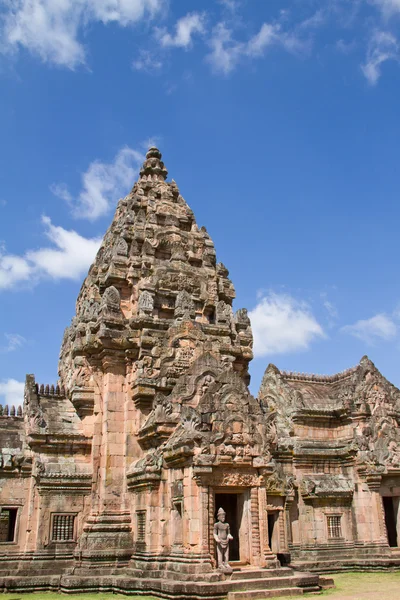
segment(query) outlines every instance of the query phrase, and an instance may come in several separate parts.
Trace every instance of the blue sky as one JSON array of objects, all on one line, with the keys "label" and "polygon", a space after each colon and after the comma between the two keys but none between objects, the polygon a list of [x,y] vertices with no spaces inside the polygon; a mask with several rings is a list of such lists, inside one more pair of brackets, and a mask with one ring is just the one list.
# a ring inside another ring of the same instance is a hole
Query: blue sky
[{"label": "blue sky", "polygon": [[237,291],[236,308],[244,306],[251,310],[256,356],[251,366],[252,390],[256,393],[265,367],[270,361],[282,369],[333,374],[357,363],[367,353],[387,378],[399,387],[400,327],[398,156],[400,133],[399,107],[400,75],[400,0],[62,0],[0,0],[0,401],[19,402],[25,373],[34,373],[38,382],[56,382],[58,354],[64,328],[70,321],[80,286],[113,213],[116,201],[131,189],[148,144],[159,145],[171,178],[175,179],[200,224],[206,226],[216,245],[218,257],[228,267]]}]

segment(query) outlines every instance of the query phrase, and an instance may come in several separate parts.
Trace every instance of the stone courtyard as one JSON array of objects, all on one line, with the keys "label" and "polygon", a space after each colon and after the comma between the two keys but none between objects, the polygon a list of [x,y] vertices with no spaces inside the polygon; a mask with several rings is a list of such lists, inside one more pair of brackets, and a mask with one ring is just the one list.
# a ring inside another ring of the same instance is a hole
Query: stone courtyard
[{"label": "stone courtyard", "polygon": [[204,226],[200,228],[174,181],[167,182],[167,172],[158,149],[151,147],[131,193],[119,202],[114,218],[77,299],[76,313],[61,342],[58,384],[43,385],[27,374],[23,410],[5,406],[0,417],[1,464],[0,517],[0,589],[10,590],[106,591],[153,594],[167,598],[249,599],[319,590],[325,585],[319,574],[346,569],[384,569],[400,567],[400,391],[388,382],[365,355],[357,366],[335,375],[308,375],[284,372],[272,364],[267,367],[256,399],[248,390],[253,338],[247,309],[231,310],[235,292],[227,267],[217,261],[214,245]]}]

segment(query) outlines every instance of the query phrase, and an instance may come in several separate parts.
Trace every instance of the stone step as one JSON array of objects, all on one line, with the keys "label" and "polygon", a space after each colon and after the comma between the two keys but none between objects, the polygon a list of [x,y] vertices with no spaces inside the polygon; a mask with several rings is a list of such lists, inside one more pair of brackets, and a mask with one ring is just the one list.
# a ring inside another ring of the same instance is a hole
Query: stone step
[{"label": "stone step", "polygon": [[262,578],[263,579],[273,577],[281,577],[286,576],[293,575],[293,570],[289,568],[283,567],[282,568],[272,569],[249,569],[237,571],[234,571],[231,577],[231,581],[237,580],[248,579]]},{"label": "stone step", "polygon": [[291,577],[278,577],[267,579],[259,579],[238,581],[200,582],[187,582],[176,580],[139,578],[132,579],[122,575],[104,576],[94,574],[90,577],[84,577],[73,575],[64,576],[6,577],[0,578],[0,591],[26,592],[33,591],[58,590],[67,593],[81,593],[89,590],[92,592],[155,595],[162,598],[181,600],[226,600],[227,596],[232,600],[261,600],[265,598],[319,591],[318,576],[309,574],[298,574]]},{"label": "stone step", "polygon": [[400,567],[400,556],[389,556],[385,557],[363,559],[354,557],[351,559],[344,558],[327,560],[316,560],[312,563],[308,561],[297,561],[292,564],[293,568],[300,571],[312,571],[316,573],[325,573],[354,570],[383,570],[395,567]]},{"label": "stone step", "polygon": [[283,587],[304,587],[315,586],[318,582],[318,576],[309,574],[308,576],[301,575],[297,576],[295,575],[276,577],[270,577],[266,579],[261,578],[241,580],[231,581],[227,582],[229,591],[264,590]]},{"label": "stone step", "polygon": [[[124,570],[124,576],[135,578],[165,579],[174,580],[198,582],[212,582],[221,581],[223,575],[219,572],[195,573],[197,574],[189,573],[177,573],[176,571],[162,570],[161,569],[155,570],[143,570],[130,568]],[[76,569],[72,572],[76,573]],[[89,571],[87,574],[91,574]]]},{"label": "stone step", "polygon": [[266,598],[270,598],[282,596],[293,596],[302,595],[306,592],[319,592],[320,588],[318,586],[314,586],[309,588],[304,589],[299,587],[279,588],[267,590],[244,591],[230,592],[228,593],[227,600],[262,600]]}]

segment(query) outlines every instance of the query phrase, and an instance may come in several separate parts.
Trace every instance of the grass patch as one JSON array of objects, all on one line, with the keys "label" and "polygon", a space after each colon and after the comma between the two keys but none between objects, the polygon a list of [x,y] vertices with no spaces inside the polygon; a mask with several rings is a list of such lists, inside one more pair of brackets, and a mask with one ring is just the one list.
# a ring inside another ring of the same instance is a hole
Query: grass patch
[{"label": "grass patch", "polygon": [[[325,590],[316,596],[320,598],[329,598],[333,600],[400,600],[400,570],[393,572],[349,572],[330,575],[326,575],[326,577],[333,577],[336,588]],[[293,600],[311,598],[315,596],[303,595],[282,597],[281,600]]]}]

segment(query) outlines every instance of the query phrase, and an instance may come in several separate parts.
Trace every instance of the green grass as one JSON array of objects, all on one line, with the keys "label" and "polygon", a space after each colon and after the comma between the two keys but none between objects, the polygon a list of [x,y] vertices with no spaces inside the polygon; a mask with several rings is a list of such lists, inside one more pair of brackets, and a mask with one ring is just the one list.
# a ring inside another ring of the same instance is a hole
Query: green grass
[{"label": "green grass", "polygon": [[[325,576],[334,579],[335,588],[322,591],[317,597],[322,598],[329,598],[333,600],[400,600],[400,570],[393,572],[355,572],[341,573]],[[315,596],[301,595],[300,596],[282,597],[281,600],[293,600],[311,598]]]}]

